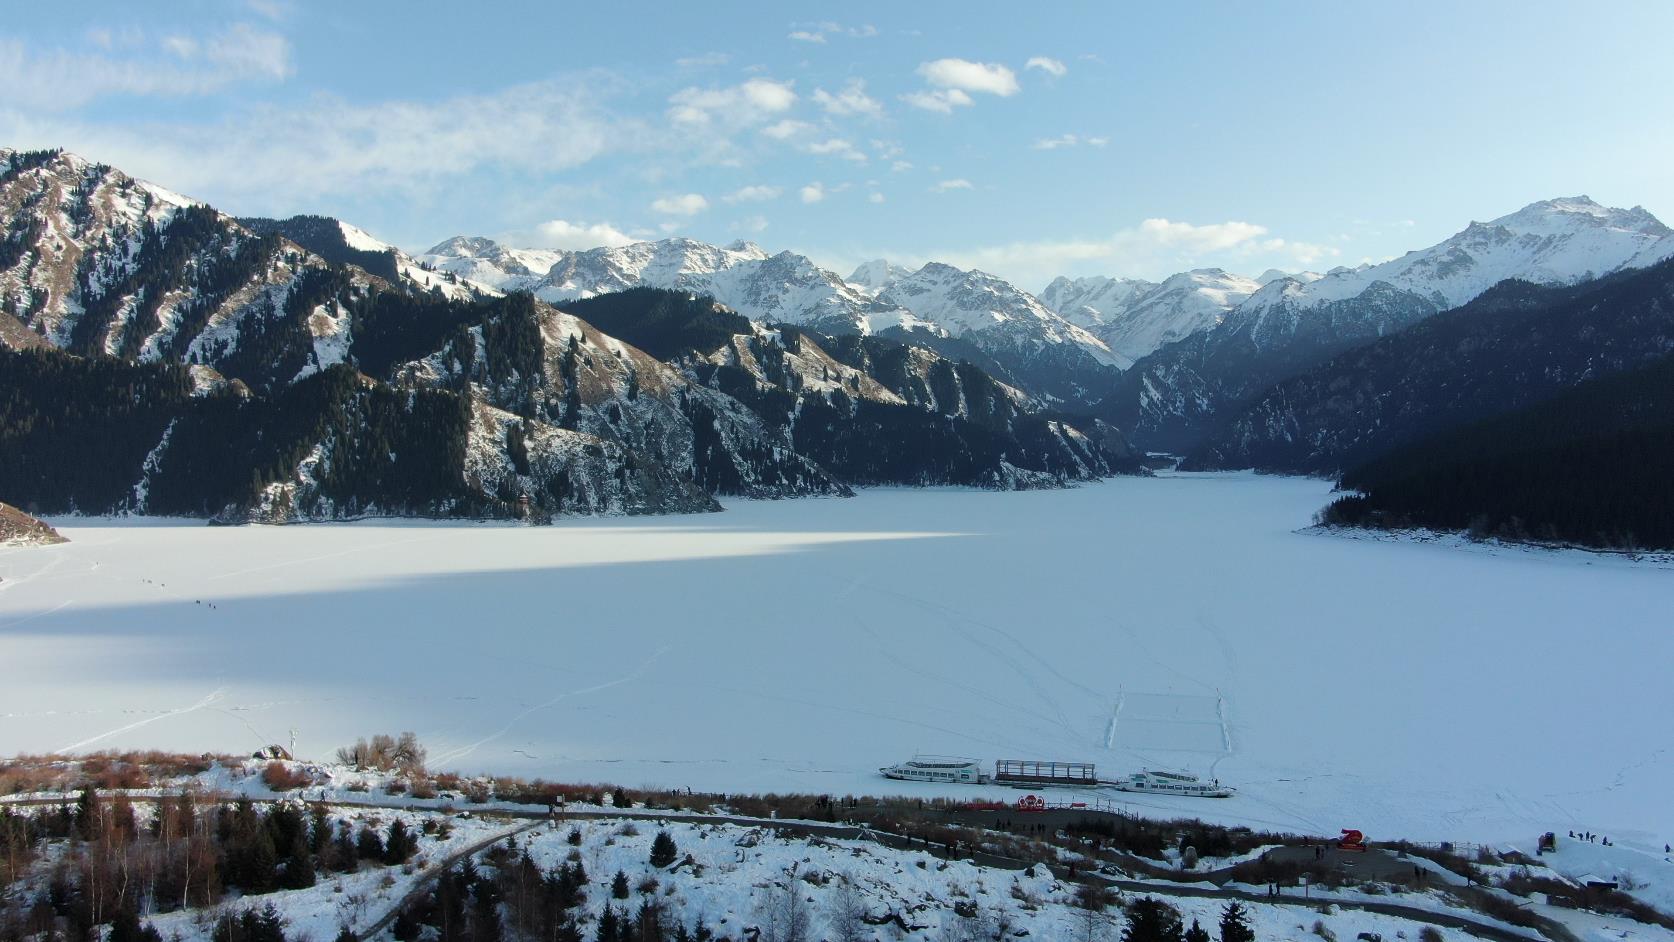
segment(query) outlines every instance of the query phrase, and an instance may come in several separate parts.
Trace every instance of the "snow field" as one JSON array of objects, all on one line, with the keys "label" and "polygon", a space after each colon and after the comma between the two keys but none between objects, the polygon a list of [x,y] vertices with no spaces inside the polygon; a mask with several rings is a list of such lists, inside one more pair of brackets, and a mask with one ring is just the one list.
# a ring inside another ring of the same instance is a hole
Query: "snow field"
[{"label": "snow field", "polygon": [[1325,482],[1243,475],[1116,479],[1067,491],[872,490],[853,499],[734,503],[720,516],[574,520],[547,528],[378,521],[347,525],[217,528],[176,521],[53,519],[69,545],[0,550],[0,751],[21,752],[142,747],[243,752],[296,735],[300,754],[318,759],[370,732],[416,731],[439,769],[728,792],[949,795],[1015,800],[1016,790],[885,782],[875,770],[919,753],[1096,762],[1107,779],[1150,765],[1212,774],[1240,791],[1223,801],[1107,793],[1132,812],[1320,834],[1356,826],[1375,839],[1532,842],[1538,832],[1582,827],[1644,849],[1674,838],[1674,759],[1664,718],[1672,714],[1674,576],[1665,568],[1591,555],[1338,538],[1296,532],[1329,497]]}]

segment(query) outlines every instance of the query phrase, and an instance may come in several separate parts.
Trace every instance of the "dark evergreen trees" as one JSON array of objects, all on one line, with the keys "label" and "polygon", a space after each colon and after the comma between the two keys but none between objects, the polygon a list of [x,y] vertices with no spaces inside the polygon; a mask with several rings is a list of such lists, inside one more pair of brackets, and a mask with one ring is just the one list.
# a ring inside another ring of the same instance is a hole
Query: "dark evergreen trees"
[{"label": "dark evergreen trees", "polygon": [[157,929],[148,922],[143,924],[131,906],[125,906],[118,909],[105,942],[161,942],[161,935]]},{"label": "dark evergreen trees", "polygon": [[1466,531],[1474,536],[1578,544],[1611,549],[1674,549],[1674,482],[1667,470],[1674,467],[1674,356],[1649,366],[1591,381],[1535,406],[1418,441],[1343,474],[1340,485],[1364,493],[1340,498],[1321,514],[1322,522],[1338,525]]},{"label": "dark evergreen trees", "polygon": [[386,864],[397,865],[405,863],[417,850],[417,840],[405,823],[398,818],[391,825],[384,849],[383,860]]},{"label": "dark evergreen trees", "polygon": [[367,825],[363,825],[359,830],[356,837],[356,849],[358,857],[362,860],[383,861],[386,855],[386,850],[383,838],[376,830]]},{"label": "dark evergreen trees", "polygon": [[212,942],[285,942],[283,922],[276,908],[270,903],[260,909],[250,908],[238,913],[226,913],[216,924],[212,934]]},{"label": "dark evergreen trees", "polygon": [[669,866],[677,859],[678,851],[675,842],[666,830],[659,830],[653,842],[649,858],[649,862],[653,867],[661,869]]},{"label": "dark evergreen trees", "polygon": [[1123,942],[1182,942],[1183,936],[1181,917],[1177,910],[1166,902],[1150,897],[1144,897],[1129,904],[1126,911],[1127,922],[1122,935]]},{"label": "dark evergreen trees", "polygon": [[1183,942],[1211,942],[1211,937],[1207,930],[1203,928],[1198,920],[1194,918],[1191,926],[1186,929],[1183,936]]},{"label": "dark evergreen trees", "polygon": [[1219,942],[1254,942],[1255,934],[1249,923],[1249,917],[1243,906],[1238,901],[1231,901],[1223,908],[1219,928]]}]

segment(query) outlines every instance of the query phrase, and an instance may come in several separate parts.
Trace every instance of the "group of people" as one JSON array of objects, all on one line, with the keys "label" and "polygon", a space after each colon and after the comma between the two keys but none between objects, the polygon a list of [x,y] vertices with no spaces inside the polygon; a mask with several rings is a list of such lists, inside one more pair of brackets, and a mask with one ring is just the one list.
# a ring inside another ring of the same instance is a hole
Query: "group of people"
[{"label": "group of people", "polygon": [[[1583,840],[1590,843],[1600,843],[1604,846],[1613,846],[1608,838],[1588,832],[1582,832],[1578,833],[1572,830],[1569,833],[1569,838],[1577,840]],[[1668,852],[1668,845],[1665,845],[1665,853]]]}]

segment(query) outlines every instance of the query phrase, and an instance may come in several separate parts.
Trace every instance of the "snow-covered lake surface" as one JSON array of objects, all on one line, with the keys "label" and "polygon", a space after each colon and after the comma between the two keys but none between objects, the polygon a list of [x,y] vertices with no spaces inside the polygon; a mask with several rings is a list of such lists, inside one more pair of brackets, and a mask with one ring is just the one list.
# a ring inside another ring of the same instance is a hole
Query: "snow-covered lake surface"
[{"label": "snow-covered lake surface", "polygon": [[417,731],[437,768],[714,790],[931,794],[934,788],[882,781],[874,770],[917,753],[1091,761],[1109,778],[1148,765],[1210,773],[1241,790],[1227,801],[1130,795],[1132,809],[1323,834],[1354,826],[1377,838],[1530,842],[1540,830],[1586,829],[1659,850],[1674,831],[1674,571],[1600,556],[1336,538],[1297,531],[1328,498],[1325,482],[1239,474],[1113,480],[1068,491],[1001,494],[954,490],[872,490],[852,500],[742,502],[715,516],[572,521],[548,528],[387,522],[326,526],[210,528],[195,522],[54,519],[71,544],[0,552],[0,753],[136,747],[241,751],[296,736],[300,755],[321,757],[370,732]]}]

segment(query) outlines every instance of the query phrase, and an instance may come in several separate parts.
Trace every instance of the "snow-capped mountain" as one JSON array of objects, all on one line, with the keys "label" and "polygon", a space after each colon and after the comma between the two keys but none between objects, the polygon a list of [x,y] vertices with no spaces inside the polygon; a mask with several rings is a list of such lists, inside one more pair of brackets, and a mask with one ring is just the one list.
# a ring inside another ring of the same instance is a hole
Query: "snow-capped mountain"
[{"label": "snow-capped mountain", "polygon": [[[1285,379],[1225,416],[1203,449],[1188,457],[1187,465],[1199,468],[1257,468],[1282,472],[1339,473],[1446,429],[1463,427],[1543,401],[1578,386],[1596,387],[1606,376],[1663,362],[1674,352],[1674,260],[1575,285],[1540,286],[1514,281],[1500,284],[1458,308],[1370,344],[1340,354],[1310,370]],[[1664,396],[1655,383],[1645,383],[1646,395]],[[1598,426],[1622,416],[1597,415]]]},{"label": "snow-capped mountain", "polygon": [[754,243],[736,242],[724,247],[681,238],[572,252],[508,249],[488,239],[459,237],[442,242],[418,258],[427,265],[500,290],[527,290],[553,304],[643,285],[706,294],[758,321],[788,323],[834,331],[871,333],[897,326],[920,326],[909,312],[877,303],[863,291],[791,251],[770,255]]},{"label": "snow-capped mountain", "polygon": [[1061,277],[1053,281],[1042,295],[1060,314],[1099,337],[1130,364],[1168,343],[1216,326],[1226,314],[1262,287],[1257,281],[1219,269],[1200,269],[1176,274],[1158,284],[1141,280],[1096,277],[1071,280]]},{"label": "snow-capped mountain", "polygon": [[433,247],[418,258],[421,262],[470,282],[500,291],[533,290],[551,269],[564,258],[565,252],[542,249],[509,249],[492,240],[479,237],[456,237]]},{"label": "snow-capped mountain", "polygon": [[848,278],[849,283],[858,285],[875,293],[881,291],[895,281],[912,274],[912,270],[903,266],[899,266],[880,258],[860,265]]},{"label": "snow-capped mountain", "polygon": [[[796,255],[676,241],[578,253],[519,253],[471,239],[450,243],[448,261],[550,297],[609,302],[654,345],[703,335],[715,344],[658,357],[544,301],[421,263],[353,226],[322,216],[243,220],[63,152],[0,152],[0,380],[17,394],[12,421],[0,429],[0,493],[57,510],[166,513],[280,521],[380,514],[473,515],[688,512],[717,509],[714,494],[765,497],[847,493],[847,482],[1040,487],[1132,469],[1120,434],[1091,420],[1074,423],[1037,415],[1038,401],[964,363],[863,333],[876,327],[929,329]],[[776,320],[780,311],[842,326],[862,347],[770,330],[713,303],[719,326],[696,327],[681,307],[696,290],[738,300]],[[654,280],[680,282],[681,291],[601,292]]]},{"label": "snow-capped mountain", "polygon": [[1334,269],[1325,276],[1311,281],[1289,278],[1268,282],[1229,318],[1263,339],[1276,334],[1269,321],[1276,317],[1294,321],[1310,308],[1358,297],[1378,282],[1419,297],[1439,311],[1460,306],[1505,279],[1514,278],[1541,284],[1567,284],[1599,277],[1624,268],[1644,267],[1674,253],[1674,232],[1641,207],[1622,209],[1605,207],[1584,196],[1540,201],[1486,223],[1474,222],[1447,240],[1378,265]]},{"label": "snow-capped mountain", "polygon": [[979,359],[1038,396],[1069,401],[1113,378],[1115,369],[1127,363],[1098,338],[1057,315],[1031,295],[989,274],[934,263],[910,274],[887,263],[862,268],[882,289],[847,281],[803,256],[787,251],[771,255],[753,243],[738,242],[722,247],[683,238],[572,252],[554,252],[555,260],[536,278],[529,263],[534,254],[508,250],[488,239],[455,237],[418,256],[429,267],[504,290],[527,290],[555,304],[643,285],[708,295],[759,323],[798,325],[826,332],[891,335],[934,346],[950,355]]},{"label": "snow-capped mountain", "polygon": [[1475,222],[1445,241],[1381,264],[1338,268],[1314,280],[1288,276],[1267,282],[1227,314],[1217,326],[1156,350],[1123,376],[1104,413],[1148,448],[1190,449],[1200,442],[1219,411],[1248,400],[1279,380],[1303,372],[1330,357],[1467,302],[1504,279],[1519,279],[1546,285],[1572,284],[1629,268],[1641,268],[1674,254],[1674,232],[1642,208],[1614,210],[1583,196],[1537,202],[1487,223]]},{"label": "snow-capped mountain", "polygon": [[1052,281],[1039,296],[1045,305],[1073,323],[1095,333],[1107,325],[1111,317],[1128,308],[1135,300],[1156,287],[1156,283],[1142,279],[1095,276],[1075,278],[1060,276]]},{"label": "snow-capped mountain", "polygon": [[1318,280],[1326,276],[1322,273],[1311,271],[1286,272],[1275,268],[1271,268],[1256,277],[1255,281],[1262,286],[1277,280],[1288,278],[1306,283]]}]

